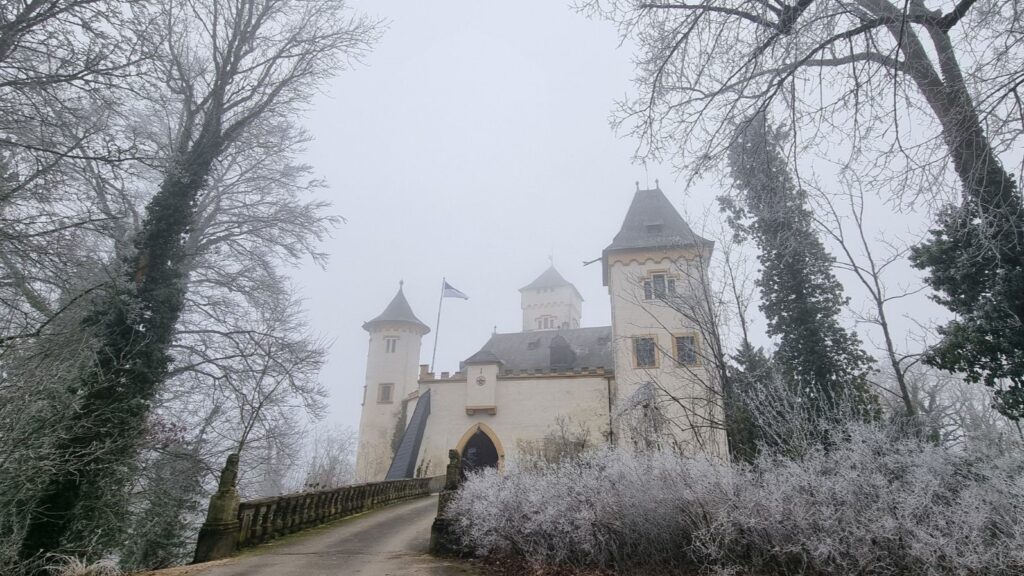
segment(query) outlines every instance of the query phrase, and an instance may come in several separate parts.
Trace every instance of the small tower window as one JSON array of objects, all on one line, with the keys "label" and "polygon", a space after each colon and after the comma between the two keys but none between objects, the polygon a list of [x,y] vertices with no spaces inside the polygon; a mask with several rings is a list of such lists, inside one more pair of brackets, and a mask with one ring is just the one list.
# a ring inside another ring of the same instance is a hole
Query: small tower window
[{"label": "small tower window", "polygon": [[664,299],[664,298],[676,295],[676,286],[675,279],[669,277],[663,273],[652,274],[650,278],[645,280],[643,284],[644,296],[644,300]]},{"label": "small tower window", "polygon": [[667,297],[676,295],[676,280],[665,274],[652,274],[648,279],[643,281],[643,299],[648,300],[659,300]]},{"label": "small tower window", "polygon": [[550,329],[554,329],[556,326],[556,318],[553,316],[549,316],[548,315],[537,318],[537,329],[541,330]]},{"label": "small tower window", "polygon": [[393,403],[393,390],[394,384],[390,383],[380,383],[378,390],[378,403]]},{"label": "small tower window", "polygon": [[635,363],[637,368],[652,368],[657,367],[656,342],[653,337],[633,337]]},{"label": "small tower window", "polygon": [[384,337],[385,347],[385,353],[392,353],[396,352],[397,348],[397,344],[399,340],[399,337],[395,336]]}]

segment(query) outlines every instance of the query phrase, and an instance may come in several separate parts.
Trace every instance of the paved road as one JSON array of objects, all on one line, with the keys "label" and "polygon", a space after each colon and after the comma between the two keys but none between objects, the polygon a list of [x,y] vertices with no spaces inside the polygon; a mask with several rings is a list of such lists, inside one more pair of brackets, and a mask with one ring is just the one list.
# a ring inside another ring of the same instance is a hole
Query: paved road
[{"label": "paved road", "polygon": [[292,536],[246,551],[239,557],[207,564],[180,568],[156,574],[171,576],[391,576],[470,576],[478,573],[459,561],[444,561],[427,555],[430,527],[437,510],[437,496],[401,503]]}]

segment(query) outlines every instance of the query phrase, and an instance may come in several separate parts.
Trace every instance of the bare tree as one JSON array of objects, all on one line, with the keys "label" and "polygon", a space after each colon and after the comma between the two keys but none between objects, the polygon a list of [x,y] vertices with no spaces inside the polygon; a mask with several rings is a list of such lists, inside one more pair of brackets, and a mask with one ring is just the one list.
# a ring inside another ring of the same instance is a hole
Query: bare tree
[{"label": "bare tree", "polygon": [[358,441],[356,430],[346,426],[320,427],[315,428],[308,436],[310,439],[307,443],[305,454],[304,476],[301,489],[310,490],[329,489],[352,483],[355,476],[355,458]]},{"label": "bare tree", "polygon": [[[20,549],[20,557],[29,560],[42,552],[75,548],[73,532],[86,533],[88,523],[83,504],[96,501],[96,495],[124,485],[123,464],[134,457],[150,405],[167,373],[170,347],[187,292],[189,254],[184,241],[195,219],[197,198],[207,184],[219,158],[246,137],[255,137],[252,126],[275,119],[287,120],[297,113],[319,84],[341,65],[343,56],[358,56],[376,36],[376,22],[347,16],[342,3],[329,1],[297,2],[290,0],[227,0],[215,2],[168,2],[157,5],[157,16],[166,34],[153,38],[158,54],[153,75],[166,83],[150,87],[164,97],[175,117],[171,154],[159,169],[162,181],[149,203],[131,252],[122,260],[122,270],[94,314],[97,337],[95,361],[80,375],[75,415],[68,423],[70,434],[56,444],[57,453],[81,455],[69,466],[51,473],[33,511]],[[249,340],[268,360],[258,371],[277,385],[289,379],[290,366],[273,362],[274,341],[255,339]],[[246,427],[251,433],[258,418],[246,417]],[[256,377],[261,387],[269,381]]]},{"label": "bare tree", "polygon": [[795,165],[798,150],[833,157],[846,152],[845,167],[869,175],[897,200],[945,203],[955,175],[959,181],[960,203],[943,208],[931,236],[911,254],[915,265],[930,272],[926,279],[941,303],[958,315],[941,329],[945,338],[926,354],[929,362],[995,388],[1002,411],[1014,417],[1024,416],[1024,364],[1018,360],[1024,347],[1024,206],[1019,189],[1000,157],[1017,154],[1024,114],[1018,90],[1024,76],[1020,43],[1023,16],[1014,0],[981,5],[965,0],[939,10],[920,0],[901,3],[884,0],[794,0],[717,0],[695,3],[666,0],[592,0],[580,2],[581,10],[617,21],[623,36],[639,43],[637,96],[620,104],[616,125],[639,139],[638,157],[674,156],[678,167],[693,176],[720,166],[741,119],[774,112],[800,132],[791,149]]},{"label": "bare tree", "polygon": [[[859,316],[860,320],[876,326],[882,336],[881,348],[885,354],[890,374],[897,385],[895,394],[902,400],[902,413],[912,422],[918,417],[918,409],[907,381],[906,373],[922,360],[922,351],[907,351],[899,349],[889,317],[889,310],[893,304],[924,291],[924,285],[912,283],[905,288],[891,289],[886,280],[886,274],[894,266],[906,261],[911,247],[890,233],[880,244],[884,252],[880,252],[877,240],[870,237],[865,220],[865,199],[862,187],[853,174],[839,181],[840,190],[818,190],[814,197],[824,206],[824,217],[816,218],[819,230],[837,244],[842,255],[835,265],[840,269],[851,272],[867,292],[871,313]],[[852,222],[852,232],[847,231],[846,222]],[[893,394],[892,390],[882,387],[885,392]]]},{"label": "bare tree", "polygon": [[[1012,1],[1002,1],[981,6],[969,0],[942,9],[928,8],[923,0],[905,3],[876,0],[836,1],[722,0],[694,3],[657,0],[589,0],[578,3],[582,11],[610,18],[620,25],[620,33],[638,43],[637,96],[621,104],[617,123],[641,140],[640,156],[680,152],[679,167],[698,172],[717,166],[730,142],[735,121],[778,106],[797,127],[808,127],[804,137],[826,140],[838,129],[851,139],[850,153],[877,164],[879,152],[905,156],[907,163],[878,165],[934,183],[934,169],[949,157],[969,190],[989,169],[1002,169],[995,153],[1008,150],[1021,133],[1016,87],[1024,75],[1020,50],[1016,50],[1022,17]],[[948,150],[942,152],[929,144],[907,140],[908,115],[919,121],[933,119]],[[874,134],[885,134],[889,140],[879,150],[873,147]],[[908,186],[904,179],[900,185],[912,194],[927,192],[920,186]]]}]

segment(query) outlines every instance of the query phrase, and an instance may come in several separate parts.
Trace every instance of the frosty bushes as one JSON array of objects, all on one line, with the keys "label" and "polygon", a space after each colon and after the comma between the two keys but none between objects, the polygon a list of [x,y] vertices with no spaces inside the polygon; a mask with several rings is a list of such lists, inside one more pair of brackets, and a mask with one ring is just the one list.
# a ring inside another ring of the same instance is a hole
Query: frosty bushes
[{"label": "frosty bushes", "polygon": [[581,459],[540,469],[513,470],[504,477],[489,471],[469,479],[450,508],[466,546],[479,555],[515,557],[540,565],[613,568],[621,572],[706,570],[712,573],[876,575],[1017,574],[1024,572],[1024,467],[1021,457],[992,461],[892,436],[878,428],[859,426],[847,430],[847,442],[829,452],[816,450],[795,461],[764,456],[752,466],[681,457],[666,453],[638,455],[608,450],[593,452]]}]

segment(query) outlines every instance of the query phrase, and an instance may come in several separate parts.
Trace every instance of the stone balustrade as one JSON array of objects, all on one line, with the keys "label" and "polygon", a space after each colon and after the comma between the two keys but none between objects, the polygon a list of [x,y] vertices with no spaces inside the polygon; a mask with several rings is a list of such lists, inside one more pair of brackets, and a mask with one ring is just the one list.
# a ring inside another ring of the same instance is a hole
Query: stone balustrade
[{"label": "stone balustrade", "polygon": [[[194,562],[210,561],[230,555],[234,550],[254,546],[296,532],[403,500],[427,495],[441,490],[445,483],[445,475],[436,477],[407,479],[352,485],[331,489],[276,496],[237,503],[237,521],[218,531],[209,530],[205,524],[200,534]],[[237,529],[237,537],[224,531]]]},{"label": "stone balustrade", "polygon": [[248,547],[269,541],[281,536],[299,531],[406,499],[427,495],[444,487],[444,475],[430,478],[417,478],[353,485],[332,489],[285,495],[248,501],[240,503],[238,513],[239,531],[238,548]]}]

